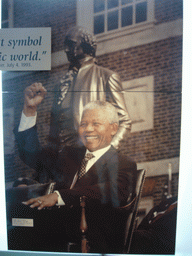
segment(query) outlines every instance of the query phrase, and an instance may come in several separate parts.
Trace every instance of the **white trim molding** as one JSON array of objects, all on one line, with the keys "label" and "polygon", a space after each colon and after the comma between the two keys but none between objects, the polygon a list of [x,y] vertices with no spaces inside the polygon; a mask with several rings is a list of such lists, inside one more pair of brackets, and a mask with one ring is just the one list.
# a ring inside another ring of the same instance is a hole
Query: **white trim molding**
[{"label": "white trim molding", "polygon": [[101,55],[114,52],[121,50],[128,49],[134,47],[143,45],[166,39],[171,37],[180,36],[183,34],[183,21],[184,20],[180,19],[178,20],[164,23],[157,25],[150,23],[144,26],[144,25],[137,26],[137,27],[134,31],[132,27],[130,30],[122,31],[118,32],[118,37],[110,38],[108,40],[100,39],[98,40],[97,49],[97,56]]},{"label": "white trim molding", "polygon": [[137,169],[145,169],[146,171],[146,177],[150,177],[164,175],[169,175],[169,164],[171,164],[171,172],[172,174],[177,173],[179,173],[179,157],[174,157],[176,158],[172,158],[159,160],[154,161],[137,163]]}]

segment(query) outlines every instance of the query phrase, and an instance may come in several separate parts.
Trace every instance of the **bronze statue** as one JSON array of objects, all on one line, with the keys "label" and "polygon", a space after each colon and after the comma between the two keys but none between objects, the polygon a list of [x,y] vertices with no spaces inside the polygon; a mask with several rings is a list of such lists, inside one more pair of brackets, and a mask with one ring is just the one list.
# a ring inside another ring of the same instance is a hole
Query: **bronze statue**
[{"label": "bronze statue", "polygon": [[81,27],[73,27],[68,32],[65,38],[64,45],[64,49],[70,64],[68,72],[65,75],[56,89],[57,93],[56,92],[52,110],[50,133],[50,140],[53,144],[57,145],[59,149],[62,149],[62,145],[78,145],[78,140],[77,129],[84,106],[89,102],[98,100],[103,101],[107,101],[113,104],[117,109],[120,124],[119,129],[112,141],[112,145],[117,148],[120,140],[122,140],[131,127],[131,122],[126,107],[122,90],[122,85],[118,74],[106,68],[97,65],[95,57],[96,47],[96,42],[94,37]]}]

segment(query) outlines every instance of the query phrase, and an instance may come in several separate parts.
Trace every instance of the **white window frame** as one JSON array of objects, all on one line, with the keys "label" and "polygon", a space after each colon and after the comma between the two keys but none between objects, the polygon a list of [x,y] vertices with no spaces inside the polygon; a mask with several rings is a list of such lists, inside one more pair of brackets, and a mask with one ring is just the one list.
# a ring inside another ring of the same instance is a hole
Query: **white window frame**
[{"label": "white window frame", "polygon": [[140,78],[122,82],[123,89],[124,91],[124,95],[126,106],[132,122],[131,132],[138,132],[148,130],[154,129],[154,78],[153,76],[148,76]]},{"label": "white window frame", "polygon": [[[100,42],[113,39],[114,38],[141,31],[151,27],[154,26],[155,19],[154,16],[154,0],[146,0],[148,4],[147,13],[147,21],[139,23],[124,27],[108,31],[106,31],[103,33],[95,35],[97,39],[98,42]],[[77,25],[82,26],[86,28],[92,33],[94,32],[94,8],[93,4],[94,4],[93,0],[77,0]],[[138,0],[138,3],[143,1]],[[120,19],[119,17],[119,21],[120,23]]]},{"label": "white window frame", "polygon": [[13,28],[14,26],[14,14],[13,16],[14,12],[14,0],[7,0],[8,4],[8,19],[6,20],[2,20],[2,26],[7,23],[8,24],[8,28]]},{"label": "white window frame", "polygon": [[[148,9],[147,10],[147,20],[142,22],[142,24],[146,23],[149,19],[150,21],[151,12],[149,4],[149,0],[131,0],[134,2],[123,5],[121,5],[121,0],[119,0],[119,5],[116,7],[109,9],[107,9],[107,0],[105,0],[104,6],[105,6],[103,11],[97,12],[98,13],[93,13],[93,19],[98,16],[100,15],[104,15],[104,31],[103,33],[107,33],[112,31],[109,30],[108,32],[107,27],[108,23],[107,21],[107,17],[109,13],[116,11],[118,11],[118,28],[113,30],[125,29],[124,28],[126,27],[121,27],[121,10],[125,8],[125,7],[129,7],[132,6],[133,8],[133,24],[131,25],[129,25],[129,27],[132,26],[132,27],[136,25],[137,25],[136,20],[136,4],[143,3],[143,2],[147,2]],[[102,34],[102,33],[100,33],[96,35]]]}]

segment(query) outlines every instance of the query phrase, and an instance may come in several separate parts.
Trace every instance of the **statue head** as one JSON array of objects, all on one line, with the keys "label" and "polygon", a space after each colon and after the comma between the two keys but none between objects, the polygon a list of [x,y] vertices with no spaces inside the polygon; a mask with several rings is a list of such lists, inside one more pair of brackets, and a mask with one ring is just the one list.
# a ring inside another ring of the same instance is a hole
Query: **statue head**
[{"label": "statue head", "polygon": [[87,56],[91,56],[95,57],[96,47],[96,42],[94,36],[92,35],[88,32],[82,27],[76,26],[78,27],[72,27],[67,33],[64,43],[64,49],[67,55],[69,61],[72,62],[76,60],[81,59]]}]

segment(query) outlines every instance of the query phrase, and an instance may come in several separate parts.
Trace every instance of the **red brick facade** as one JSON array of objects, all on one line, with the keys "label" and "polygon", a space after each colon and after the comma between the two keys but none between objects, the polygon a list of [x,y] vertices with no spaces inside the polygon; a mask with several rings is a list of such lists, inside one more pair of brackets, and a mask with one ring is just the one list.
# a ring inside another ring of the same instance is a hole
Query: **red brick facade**
[{"label": "red brick facade", "polygon": [[52,0],[47,2],[46,0],[38,1],[33,1],[28,0],[24,1],[20,0],[14,0],[14,28],[41,27],[51,27],[52,31],[52,53],[63,49],[63,44],[65,35],[67,30],[71,27],[76,25],[76,0]]}]

